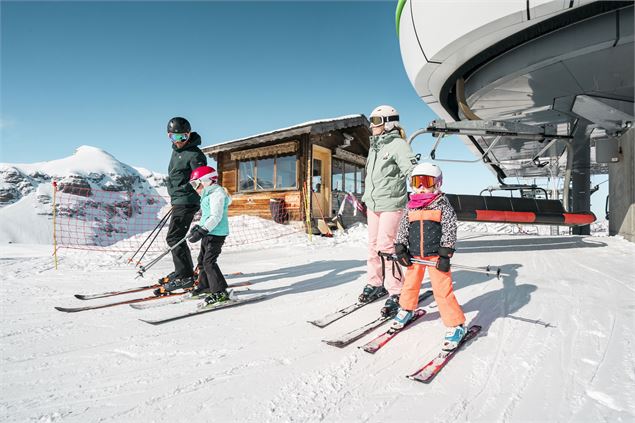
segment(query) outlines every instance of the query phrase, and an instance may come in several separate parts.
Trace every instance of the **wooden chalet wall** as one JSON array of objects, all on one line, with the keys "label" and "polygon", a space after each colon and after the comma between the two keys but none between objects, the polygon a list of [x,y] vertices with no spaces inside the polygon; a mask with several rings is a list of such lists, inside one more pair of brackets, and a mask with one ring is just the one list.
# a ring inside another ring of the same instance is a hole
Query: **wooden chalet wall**
[{"label": "wooden chalet wall", "polygon": [[270,200],[275,197],[284,199],[286,209],[289,213],[290,220],[303,220],[304,212],[302,197],[302,188],[307,175],[306,171],[307,162],[306,157],[309,140],[308,134],[293,138],[300,141],[298,150],[296,154],[296,160],[298,160],[296,180],[297,189],[287,190],[263,191],[241,193],[237,191],[238,181],[238,175],[237,160],[231,160],[231,152],[218,152],[217,157],[217,162],[220,184],[225,187],[232,196],[232,203],[229,208],[229,216],[244,215],[250,215],[268,219],[272,218],[270,210]]},{"label": "wooden chalet wall", "polygon": [[[354,163],[363,168],[368,151],[368,143],[369,129],[364,126],[353,126],[347,128],[328,130],[324,132],[308,132],[280,137],[264,143],[242,143],[241,147],[212,153],[217,162],[219,181],[230,193],[233,201],[229,209],[229,216],[250,215],[272,220],[270,205],[271,198],[284,199],[289,220],[305,222],[305,212],[304,189],[306,185],[311,186],[312,178],[309,171],[313,158],[313,144],[331,150],[331,158],[346,162]],[[283,149],[284,145],[297,141],[296,162],[296,188],[285,190],[258,191],[238,192],[238,158],[243,152],[248,158],[252,148],[275,150],[276,145]],[[353,209],[348,203],[343,214],[343,219],[346,224],[365,220],[365,215],[361,213],[353,214]],[[335,193],[331,192],[330,210],[325,210],[325,216],[335,216],[342,200],[336,200],[334,194],[340,197],[346,194],[342,192]],[[313,203],[315,199],[312,195],[309,201],[309,210],[313,210]],[[359,199],[361,195],[355,194]]]}]

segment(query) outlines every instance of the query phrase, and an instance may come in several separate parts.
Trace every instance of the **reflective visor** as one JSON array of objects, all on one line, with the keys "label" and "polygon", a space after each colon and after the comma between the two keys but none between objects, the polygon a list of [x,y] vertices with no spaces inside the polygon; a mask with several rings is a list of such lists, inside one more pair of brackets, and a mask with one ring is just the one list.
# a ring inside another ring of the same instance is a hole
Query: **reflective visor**
[{"label": "reflective visor", "polygon": [[383,118],[380,116],[371,116],[370,119],[370,123],[373,125],[381,125],[383,122]]},{"label": "reflective visor", "polygon": [[377,126],[382,124],[386,122],[397,121],[399,121],[399,117],[398,115],[395,115],[386,117],[380,116],[371,116],[369,120],[369,121],[373,126]]},{"label": "reflective visor", "polygon": [[189,180],[190,185],[196,190],[202,182],[199,179]]},{"label": "reflective visor", "polygon": [[178,142],[188,140],[190,135],[189,133],[168,133],[168,136],[172,142]]},{"label": "reflective visor", "polygon": [[434,187],[436,183],[436,179],[434,176],[424,175],[413,175],[411,178],[411,186],[414,188],[422,188],[420,187],[429,188]]}]

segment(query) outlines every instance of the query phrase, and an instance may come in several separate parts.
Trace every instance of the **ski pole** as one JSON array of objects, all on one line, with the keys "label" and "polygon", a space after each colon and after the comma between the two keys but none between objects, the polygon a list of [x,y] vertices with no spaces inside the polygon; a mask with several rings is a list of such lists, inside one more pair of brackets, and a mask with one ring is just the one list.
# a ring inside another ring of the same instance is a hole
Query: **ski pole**
[{"label": "ski pole", "polygon": [[[158,236],[158,234],[164,226],[172,212],[173,208],[170,208],[166,214],[162,218],[150,233],[141,244],[134,254],[129,258],[128,263],[130,263],[143,247],[153,234],[156,230]],[[137,264],[139,264],[141,260],[150,247],[154,241],[156,234],[150,243],[142,256],[138,261]]]},{"label": "ski pole", "polygon": [[144,252],[139,259],[135,265],[135,266],[139,266],[145,256],[149,250],[151,246],[160,233],[160,232],[167,222],[167,220],[165,220],[161,226],[156,232],[154,236],[146,248]]},{"label": "ski pole", "polygon": [[[492,268],[489,265],[484,268],[478,267],[467,266],[458,264],[451,264],[451,268],[459,269],[461,270],[491,275],[491,274],[495,275],[499,280],[501,276],[511,276],[508,274],[502,273],[500,267]],[[412,263],[421,264],[431,266],[436,266],[436,261],[426,260],[414,258],[410,258]],[[397,257],[395,254],[391,254],[379,252],[379,255],[388,259],[389,260],[397,261]]]},{"label": "ski pole", "polygon": [[136,272],[139,274],[134,278],[143,277],[143,275],[147,270],[158,262],[165,256],[171,252],[178,246],[187,240],[187,236],[186,236],[178,242],[169,248],[147,264],[147,265],[143,266],[139,266],[140,271]]}]

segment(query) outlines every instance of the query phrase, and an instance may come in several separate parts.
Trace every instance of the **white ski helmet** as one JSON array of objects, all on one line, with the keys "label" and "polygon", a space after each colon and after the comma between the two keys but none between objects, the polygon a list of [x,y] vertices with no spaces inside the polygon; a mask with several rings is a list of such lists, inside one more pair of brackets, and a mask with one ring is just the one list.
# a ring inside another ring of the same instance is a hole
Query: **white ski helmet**
[{"label": "white ski helmet", "polygon": [[436,187],[438,188],[442,185],[443,177],[441,169],[437,165],[430,163],[425,162],[419,164],[415,166],[412,172],[411,177],[419,175],[431,176],[436,179]]},{"label": "white ski helmet", "polygon": [[392,130],[396,127],[400,128],[399,119],[399,115],[396,109],[391,106],[387,105],[382,105],[377,107],[371,112],[370,117],[371,128],[379,126],[383,124],[385,132],[388,132]]}]

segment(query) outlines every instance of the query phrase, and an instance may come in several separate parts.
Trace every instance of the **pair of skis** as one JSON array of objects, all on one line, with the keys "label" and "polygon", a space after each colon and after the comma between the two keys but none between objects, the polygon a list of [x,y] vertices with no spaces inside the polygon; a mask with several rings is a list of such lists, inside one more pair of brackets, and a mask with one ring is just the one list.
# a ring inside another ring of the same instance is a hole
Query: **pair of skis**
[{"label": "pair of skis", "polygon": [[[455,355],[464,345],[478,335],[481,329],[480,325],[473,325],[468,330],[465,335],[456,348],[450,351],[442,351],[434,358],[412,374],[406,376],[408,379],[426,384],[431,382],[438,374],[441,370]],[[425,315],[426,311],[422,309],[417,309],[412,319],[402,328],[398,330],[389,329],[364,345],[359,347],[363,350],[369,353],[374,354],[398,334],[402,332],[414,322]]]},{"label": "pair of skis", "polygon": [[360,302],[358,301],[333,313],[331,313],[319,319],[308,322],[318,327],[323,328],[338,320],[363,307],[387,296],[387,294],[377,297],[371,301],[365,302]]},{"label": "pair of skis", "polygon": [[[62,312],[71,313],[112,307],[126,304],[130,305],[138,303],[143,303],[157,300],[170,298],[173,301],[175,297],[184,296],[188,292],[181,292],[177,293],[172,293],[164,295],[156,296],[155,295],[98,305],[81,307],[55,307],[55,309]],[[86,300],[109,297],[138,292],[160,287],[162,284],[155,284],[146,286],[121,290],[119,291],[113,291],[95,294],[76,294],[75,297],[79,299]],[[241,287],[250,285],[250,282],[239,282],[241,283],[230,284],[229,288]]]},{"label": "pair of skis", "polygon": [[[423,383],[430,383],[437,375],[440,371],[454,356],[464,345],[478,335],[482,326],[474,325],[469,328],[464,337],[454,350],[450,351],[442,351],[435,358],[407,377],[412,380]],[[396,336],[402,332],[427,313],[424,309],[418,308],[413,317],[403,328],[399,329],[390,328],[360,347],[359,348],[369,353],[374,354]],[[329,345],[344,348],[377,328],[392,319],[392,315],[387,317],[380,317],[336,339],[323,341]],[[315,321],[309,322],[319,327],[323,327],[347,315],[360,308],[359,302]],[[419,305],[432,295],[432,291],[429,290],[419,295]]]},{"label": "pair of skis", "polygon": [[158,325],[179,320],[214,311],[221,309],[233,307],[244,304],[261,301],[267,297],[267,294],[262,294],[260,295],[253,295],[249,297],[230,298],[230,300],[223,302],[200,307],[194,311],[169,317],[166,318],[153,320],[139,319],[144,322],[153,325]]},{"label": "pair of skis", "polygon": [[[334,347],[343,348],[347,346],[368,334],[392,319],[394,316],[387,316],[385,317],[381,316],[376,319],[368,323],[333,340],[328,340],[322,341]],[[418,303],[420,304],[432,295],[432,291],[428,290],[419,295]]]},{"label": "pair of skis", "polygon": [[[83,300],[88,300],[108,297],[122,295],[132,293],[140,292],[146,290],[155,289],[160,287],[163,285],[160,283],[155,283],[155,284],[144,286],[114,291],[105,292],[101,293],[89,294],[77,294],[73,295],[78,299]],[[230,276],[242,275],[242,272],[233,272],[224,276]]]}]

